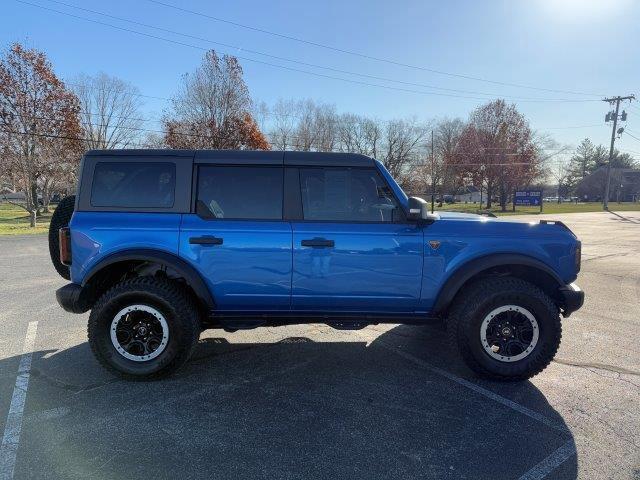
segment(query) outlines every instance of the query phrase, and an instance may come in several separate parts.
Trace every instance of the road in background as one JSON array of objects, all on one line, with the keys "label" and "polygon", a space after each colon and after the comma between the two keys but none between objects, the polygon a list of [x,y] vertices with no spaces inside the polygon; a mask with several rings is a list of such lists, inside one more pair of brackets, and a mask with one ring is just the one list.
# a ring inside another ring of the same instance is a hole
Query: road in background
[{"label": "road in background", "polygon": [[[0,433],[5,431],[30,322],[38,322],[14,473],[16,479],[59,478],[436,478],[588,478],[637,479],[640,475],[640,245],[640,212],[623,214],[595,213],[541,216],[565,221],[583,240],[583,263],[578,282],[587,294],[585,307],[563,322],[563,341],[555,362],[531,381],[511,384],[482,381],[472,375],[452,354],[441,326],[418,327],[379,325],[355,332],[341,332],[322,325],[265,328],[231,334],[215,330],[204,332],[193,360],[175,376],[157,382],[124,382],[108,374],[95,361],[86,342],[86,315],[70,315],[55,305],[54,290],[65,283],[50,266],[45,236],[0,237]],[[8,471],[0,464],[0,479]]]}]

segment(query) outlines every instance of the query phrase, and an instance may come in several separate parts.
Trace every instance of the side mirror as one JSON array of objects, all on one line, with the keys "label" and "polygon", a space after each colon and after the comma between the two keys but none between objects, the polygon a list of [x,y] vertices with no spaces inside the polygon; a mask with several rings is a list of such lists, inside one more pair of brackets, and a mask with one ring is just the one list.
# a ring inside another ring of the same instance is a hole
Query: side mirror
[{"label": "side mirror", "polygon": [[426,220],[431,221],[437,220],[439,217],[439,215],[430,212],[428,203],[423,199],[419,197],[410,197],[408,201],[408,206],[409,210],[408,215],[408,219],[414,221]]}]

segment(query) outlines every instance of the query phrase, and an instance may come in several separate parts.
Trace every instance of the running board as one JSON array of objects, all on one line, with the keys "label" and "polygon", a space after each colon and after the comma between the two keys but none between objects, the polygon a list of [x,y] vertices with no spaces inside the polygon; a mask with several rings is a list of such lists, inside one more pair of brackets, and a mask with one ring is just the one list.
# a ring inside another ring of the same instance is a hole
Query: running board
[{"label": "running board", "polygon": [[340,330],[360,330],[372,324],[371,323],[363,322],[347,321],[342,322],[327,322],[326,324],[335,329]]},{"label": "running board", "polygon": [[248,312],[244,313],[238,312],[227,312],[211,311],[205,323],[204,328],[222,328],[231,331],[252,329],[263,326],[279,326],[316,323],[325,324],[339,330],[359,330],[368,326],[382,323],[420,325],[429,324],[439,321],[440,317],[432,316],[425,313],[418,313],[408,314],[404,313],[394,314],[381,314],[377,315],[345,312],[333,312],[324,314],[315,312],[272,312],[266,313]]}]

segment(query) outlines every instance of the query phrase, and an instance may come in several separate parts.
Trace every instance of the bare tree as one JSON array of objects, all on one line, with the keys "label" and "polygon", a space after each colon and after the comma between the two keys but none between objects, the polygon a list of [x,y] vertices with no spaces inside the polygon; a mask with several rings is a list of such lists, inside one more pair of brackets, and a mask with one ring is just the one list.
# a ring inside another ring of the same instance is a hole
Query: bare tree
[{"label": "bare tree", "polygon": [[265,132],[268,122],[271,113],[268,106],[266,102],[262,101],[253,104],[252,115],[260,131]]},{"label": "bare tree", "polygon": [[339,119],[338,130],[341,150],[348,152],[364,154],[376,158],[380,148],[383,134],[380,122],[359,115],[351,114],[342,114]]},{"label": "bare tree", "polygon": [[275,105],[272,111],[273,122],[269,134],[272,145],[276,148],[283,150],[316,151],[333,151],[339,149],[339,118],[333,105],[317,103],[310,99],[298,101],[280,99]]},{"label": "bare tree", "polygon": [[434,156],[437,160],[436,166],[439,176],[440,199],[445,192],[455,194],[461,185],[455,167],[455,158],[457,154],[461,135],[464,128],[464,122],[460,119],[456,118],[454,119],[444,119],[438,122],[434,131]]},{"label": "bare tree", "polygon": [[163,122],[166,131],[165,141],[171,148],[258,149],[268,149],[270,146],[252,116],[252,103],[247,86],[244,81],[242,68],[235,57],[227,55],[220,57],[211,49],[205,55],[201,66],[192,73],[184,75],[181,90],[172,100],[172,111],[164,115]]},{"label": "bare tree", "polygon": [[294,144],[294,139],[298,121],[297,111],[297,102],[290,100],[279,99],[271,110],[272,126],[269,132],[269,138],[273,148],[280,150],[287,150],[292,148]]},{"label": "bare tree", "polygon": [[421,161],[417,163],[411,171],[411,176],[416,186],[432,194],[438,194],[442,200],[444,193],[455,194],[462,183],[456,172],[456,165],[455,158],[464,124],[460,119],[444,119],[436,122],[434,127],[428,136],[425,150],[421,157]]},{"label": "bare tree", "polygon": [[143,148],[156,149],[160,149],[167,148],[163,134],[159,132],[151,131],[153,132],[148,132],[142,137],[140,145]]},{"label": "bare tree", "polygon": [[427,125],[420,124],[414,119],[408,120],[394,120],[387,122],[383,131],[384,137],[383,146],[381,150],[381,160],[389,171],[394,177],[402,180],[407,173],[408,168],[414,163],[418,162],[420,157],[424,154],[424,147],[429,129]]},{"label": "bare tree", "polygon": [[110,76],[104,73],[99,73],[94,76],[83,75],[76,78],[71,85],[74,92],[79,99],[81,104],[80,120],[84,133],[84,145],[86,149],[103,149],[126,148],[138,141],[143,123],[141,116],[142,103],[138,89],[130,84],[116,77]]},{"label": "bare tree", "polygon": [[335,109],[335,106],[325,104],[316,107],[315,111],[314,126],[316,133],[315,149],[319,151],[332,151],[338,148],[338,116]]},{"label": "bare tree", "polygon": [[562,198],[569,193],[569,186],[568,181],[570,173],[568,162],[562,160],[558,160],[555,165],[550,168],[549,172],[552,178],[554,179],[557,186],[557,202],[560,203],[562,202]]},{"label": "bare tree", "polygon": [[311,100],[303,100],[305,101],[295,102],[293,111],[296,119],[296,126],[292,137],[293,145],[296,150],[307,151],[331,151],[336,148],[337,138],[337,116],[334,105],[322,104],[318,104]]}]

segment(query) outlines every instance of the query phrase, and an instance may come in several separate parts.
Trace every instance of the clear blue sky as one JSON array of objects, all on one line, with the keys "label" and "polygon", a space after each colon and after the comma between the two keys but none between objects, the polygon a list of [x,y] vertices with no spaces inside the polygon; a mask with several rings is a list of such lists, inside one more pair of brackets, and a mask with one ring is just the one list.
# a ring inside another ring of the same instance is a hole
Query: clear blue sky
[{"label": "clear blue sky", "polygon": [[[172,9],[144,0],[83,0],[62,0],[69,4],[239,47],[235,49],[161,32],[70,8],[47,0],[26,0],[46,7],[218,51],[358,81],[432,92],[437,90],[370,79],[298,65],[246,52],[251,50],[353,72],[439,87],[526,98],[598,100],[598,95],[640,94],[640,2],[632,0],[433,1],[327,0],[321,2],[236,0],[232,2],[211,2],[203,0],[162,0],[169,3],[224,19],[334,47],[425,68],[504,82],[561,90],[591,93],[597,96],[531,90],[442,75],[354,56],[254,31]],[[3,27],[0,31],[0,45],[20,40],[47,53],[60,77],[69,79],[80,73],[93,74],[101,70],[129,81],[147,95],[168,97],[174,94],[182,73],[192,71],[201,61],[203,50],[177,45],[73,18],[11,0],[3,0]],[[448,116],[465,118],[482,100],[420,94],[354,84],[241,60],[252,97],[271,105],[279,98],[313,99],[334,104],[339,112],[354,112],[384,119],[417,115],[421,119]],[[560,143],[574,145],[587,136],[597,143],[609,144],[610,128],[603,122],[608,105],[600,101],[544,103],[514,100],[535,129],[552,134]],[[628,128],[640,138],[640,102],[628,110]],[[145,116],[157,118],[166,104],[161,100],[145,99]],[[616,144],[623,150],[640,152],[640,142],[626,136]],[[484,96],[440,91],[455,95]]]}]

